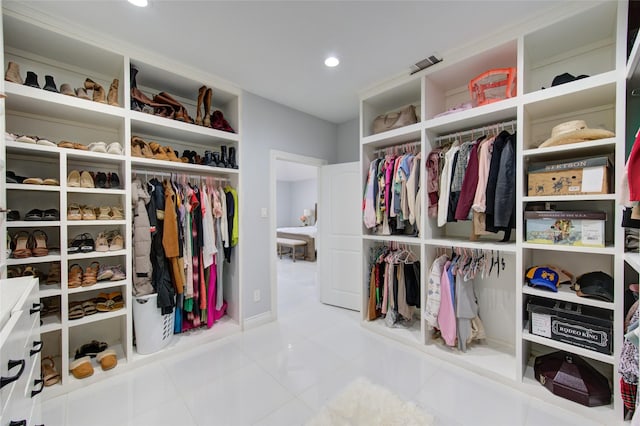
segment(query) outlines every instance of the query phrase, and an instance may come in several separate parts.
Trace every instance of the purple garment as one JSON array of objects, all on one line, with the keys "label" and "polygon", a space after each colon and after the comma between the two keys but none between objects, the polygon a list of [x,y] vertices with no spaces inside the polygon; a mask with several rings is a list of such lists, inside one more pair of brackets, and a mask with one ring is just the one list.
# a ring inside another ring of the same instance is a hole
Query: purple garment
[{"label": "purple garment", "polygon": [[480,143],[478,142],[472,148],[464,177],[457,206],[456,205],[455,220],[467,220],[469,215],[470,210],[474,200],[477,186],[478,185],[479,169],[478,150]]}]

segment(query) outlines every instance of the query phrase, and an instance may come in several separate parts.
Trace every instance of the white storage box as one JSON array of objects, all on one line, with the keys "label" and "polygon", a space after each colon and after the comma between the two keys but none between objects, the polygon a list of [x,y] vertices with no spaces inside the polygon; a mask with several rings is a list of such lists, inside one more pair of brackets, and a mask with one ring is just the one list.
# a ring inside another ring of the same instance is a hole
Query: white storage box
[{"label": "white storage box", "polygon": [[157,294],[152,294],[133,298],[133,310],[134,328],[136,339],[136,349],[139,354],[150,354],[158,351],[167,346],[171,341],[173,336],[174,320],[174,312],[163,316],[160,309],[157,306]]}]

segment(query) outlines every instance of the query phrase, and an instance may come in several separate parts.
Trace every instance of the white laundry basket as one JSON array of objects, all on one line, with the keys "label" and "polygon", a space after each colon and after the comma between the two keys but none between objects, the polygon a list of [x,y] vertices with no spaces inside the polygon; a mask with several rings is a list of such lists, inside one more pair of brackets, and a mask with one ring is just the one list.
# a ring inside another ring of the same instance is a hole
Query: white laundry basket
[{"label": "white laundry basket", "polygon": [[174,313],[162,315],[161,311],[157,306],[157,294],[152,294],[139,297],[134,297],[133,309],[134,325],[136,340],[136,349],[139,354],[150,354],[159,351],[170,343],[173,337],[174,319]]}]

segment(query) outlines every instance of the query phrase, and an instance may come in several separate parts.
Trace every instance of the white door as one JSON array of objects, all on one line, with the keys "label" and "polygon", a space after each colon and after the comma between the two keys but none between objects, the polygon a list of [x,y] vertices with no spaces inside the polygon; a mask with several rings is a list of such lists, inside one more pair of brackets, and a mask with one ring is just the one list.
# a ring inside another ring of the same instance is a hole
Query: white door
[{"label": "white door", "polygon": [[361,293],[362,289],[361,272],[361,255],[362,251],[361,236],[361,196],[359,162],[351,162],[320,167],[321,192],[319,197],[318,230],[320,237],[318,242],[320,243],[318,261],[320,296],[321,302],[328,304],[359,311],[361,307]]}]

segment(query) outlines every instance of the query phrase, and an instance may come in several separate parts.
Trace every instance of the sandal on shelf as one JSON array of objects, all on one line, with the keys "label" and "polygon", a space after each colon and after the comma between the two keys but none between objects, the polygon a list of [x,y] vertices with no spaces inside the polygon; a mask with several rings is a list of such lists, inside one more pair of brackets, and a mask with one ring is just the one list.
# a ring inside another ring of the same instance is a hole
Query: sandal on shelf
[{"label": "sandal on shelf", "polygon": [[96,239],[96,246],[95,250],[99,252],[106,252],[110,250],[109,246],[109,242],[105,233],[101,232],[102,233],[99,233]]},{"label": "sandal on shelf", "polygon": [[94,300],[98,312],[110,312],[110,306],[113,302],[110,303],[109,295],[106,293],[100,293]]},{"label": "sandal on shelf", "polygon": [[35,230],[32,234],[34,242],[34,245],[32,249],[32,255],[35,257],[39,257],[46,256],[50,253],[47,247],[48,237],[44,231],[40,230]]},{"label": "sandal on shelf", "polygon": [[70,220],[82,220],[82,210],[78,204],[77,203],[73,203],[68,206],[67,213],[67,219]]},{"label": "sandal on shelf", "polygon": [[82,286],[85,287],[91,286],[96,284],[97,282],[98,270],[100,266],[98,262],[94,261],[85,269],[82,280]]},{"label": "sandal on shelf", "polygon": [[68,288],[74,288],[81,287],[83,282],[83,271],[82,267],[78,264],[74,264],[70,266],[68,274]]},{"label": "sandal on shelf", "polygon": [[44,181],[42,178],[36,177],[30,177],[25,179],[24,179],[22,183],[25,184],[41,185],[45,182]]},{"label": "sandal on shelf", "polygon": [[124,220],[124,216],[122,207],[116,206],[111,206],[110,208],[111,212],[111,216],[110,219],[115,220]]},{"label": "sandal on shelf", "polygon": [[109,310],[112,311],[118,310],[124,308],[124,300],[121,292],[119,291],[115,291],[117,292],[113,292],[108,295],[110,304],[109,302],[108,304],[109,306]]},{"label": "sandal on shelf", "polygon": [[64,141],[59,142],[57,146],[61,148],[67,148],[72,149],[74,148],[74,144],[73,142],[62,140]]},{"label": "sandal on shelf", "polygon": [[115,281],[124,280],[126,279],[126,274],[122,270],[120,265],[118,265],[110,268],[113,273],[113,276],[111,277],[111,281]]},{"label": "sandal on shelf", "polygon": [[61,268],[60,263],[52,263],[49,270],[47,275],[46,282],[47,285],[58,284],[61,282]]},{"label": "sandal on shelf", "polygon": [[124,240],[123,236],[118,232],[120,231],[114,231],[113,235],[109,243],[109,251],[113,251],[122,250],[124,247]]},{"label": "sandal on shelf", "polygon": [[97,276],[97,281],[100,281],[111,280],[114,275],[114,271],[111,266],[101,265],[100,266]]},{"label": "sandal on shelf", "polygon": [[97,219],[100,220],[108,220],[112,219],[111,214],[110,216],[111,208],[108,206],[102,206],[95,210],[98,210],[98,214]]},{"label": "sandal on shelf", "polygon": [[95,301],[91,300],[87,300],[82,302],[82,308],[84,312],[84,315],[87,316],[97,313]]},{"label": "sandal on shelf", "polygon": [[73,253],[79,253],[80,251],[80,247],[82,246],[85,233],[80,235],[76,236],[69,245],[68,248],[68,253],[72,254]]},{"label": "sandal on shelf", "polygon": [[19,265],[15,265],[17,266],[8,266],[7,269],[7,278],[12,278],[21,277],[23,273],[23,267]]},{"label": "sandal on shelf", "polygon": [[87,171],[82,171],[80,175],[80,187],[85,188],[95,188],[95,186],[93,178],[89,172]]},{"label": "sandal on shelf", "polygon": [[86,145],[79,143],[74,143],[73,146],[73,148],[79,150],[88,151],[89,149]]},{"label": "sandal on shelf", "polygon": [[76,360],[82,358],[86,356],[94,358],[100,353],[107,350],[108,346],[107,342],[101,342],[93,339],[90,343],[83,344],[80,348],[76,350],[74,358]]},{"label": "sandal on shelf", "polygon": [[72,170],[69,174],[67,178],[67,186],[72,187],[79,187],[81,186],[80,182],[81,178],[80,172],[76,170]]},{"label": "sandal on shelf", "polygon": [[81,206],[82,221],[83,220],[96,220],[96,215],[94,209],[96,209],[92,206]]},{"label": "sandal on shelf", "polygon": [[73,320],[83,318],[85,315],[84,310],[82,306],[82,302],[70,302],[69,306],[69,310],[68,317],[69,315],[69,320]]},{"label": "sandal on shelf", "polygon": [[41,273],[35,266],[31,265],[27,265],[22,273],[23,278],[24,277],[29,276],[37,277],[35,278],[39,278],[41,277]]},{"label": "sandal on shelf", "polygon": [[113,368],[117,365],[117,355],[115,351],[110,349],[107,349],[97,354],[96,359],[100,364],[103,371],[109,370]]},{"label": "sandal on shelf", "polygon": [[44,215],[44,211],[43,211],[39,209],[33,209],[31,210],[25,214],[24,219],[26,221],[38,221],[43,220]]},{"label": "sandal on shelf", "polygon": [[48,221],[55,221],[60,220],[60,214],[58,210],[56,209],[47,209],[46,211],[45,209],[43,216],[43,220]]},{"label": "sandal on shelf", "polygon": [[86,233],[85,232],[82,236],[80,247],[80,252],[85,253],[91,252],[95,250],[95,244],[93,238],[90,234]]},{"label": "sandal on shelf", "polygon": [[42,373],[42,378],[44,381],[44,386],[51,386],[58,383],[61,378],[55,367],[55,362],[51,356],[47,356],[42,359],[41,363]]},{"label": "sandal on shelf", "polygon": [[82,379],[88,377],[92,375],[94,371],[93,367],[91,363],[91,357],[83,357],[74,361],[70,365],[70,370],[73,376],[77,379]]},{"label": "sandal on shelf", "polygon": [[13,257],[18,259],[23,258],[27,258],[32,256],[31,248],[32,246],[31,239],[29,233],[25,231],[20,231],[13,236],[13,241],[11,245]]}]

